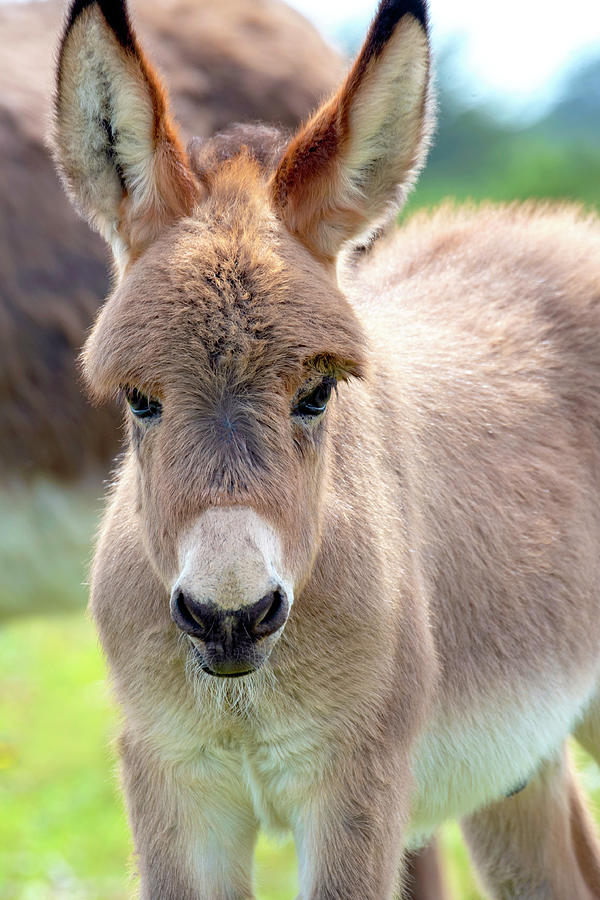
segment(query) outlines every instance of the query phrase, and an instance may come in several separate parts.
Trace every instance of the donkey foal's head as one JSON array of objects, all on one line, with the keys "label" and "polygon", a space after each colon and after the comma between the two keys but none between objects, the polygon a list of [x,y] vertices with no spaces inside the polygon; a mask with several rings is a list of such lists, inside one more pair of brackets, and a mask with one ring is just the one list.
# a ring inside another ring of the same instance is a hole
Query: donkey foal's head
[{"label": "donkey foal's head", "polygon": [[72,200],[113,247],[117,285],[97,320],[84,352],[85,378],[99,401],[119,391],[128,403],[130,453],[124,471],[131,480],[131,509],[151,566],[166,586],[173,622],[188,638],[205,671],[213,675],[240,676],[258,667],[269,655],[320,552],[324,508],[335,487],[330,473],[332,429],[344,429],[343,416],[354,407],[349,398],[337,397],[337,385],[363,403],[365,391],[357,382],[366,375],[366,340],[358,318],[336,285],[335,263],[341,247],[378,227],[394,212],[420,167],[428,132],[429,56],[424,5],[419,0],[383,1],[362,50],[344,85],[289,142],[273,129],[244,125],[183,151],[158,78],[140,50],[123,2],[74,0],[60,50],[54,133],[55,157]]}]

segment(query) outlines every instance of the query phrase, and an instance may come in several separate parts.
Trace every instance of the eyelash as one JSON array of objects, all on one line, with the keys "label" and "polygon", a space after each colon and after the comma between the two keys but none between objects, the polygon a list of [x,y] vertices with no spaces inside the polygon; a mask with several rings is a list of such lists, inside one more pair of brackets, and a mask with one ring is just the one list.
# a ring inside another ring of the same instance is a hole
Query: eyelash
[{"label": "eyelash", "polygon": [[142,394],[137,388],[125,388],[125,397],[134,416],[138,419],[151,419],[158,418],[162,412],[162,405],[158,399]]},{"label": "eyelash", "polygon": [[324,413],[332,391],[336,386],[337,382],[334,376],[329,376],[325,378],[306,395],[298,400],[292,410],[292,416],[315,418]]}]

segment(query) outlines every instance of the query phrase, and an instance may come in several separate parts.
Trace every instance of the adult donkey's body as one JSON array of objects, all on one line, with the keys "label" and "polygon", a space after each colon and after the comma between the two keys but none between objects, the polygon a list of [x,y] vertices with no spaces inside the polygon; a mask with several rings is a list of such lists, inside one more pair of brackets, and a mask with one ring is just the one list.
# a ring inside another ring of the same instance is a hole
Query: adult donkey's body
[{"label": "adult donkey's body", "polygon": [[460,817],[484,877],[495,897],[588,899],[600,895],[600,854],[563,749],[574,728],[594,755],[600,753],[599,676],[600,500],[600,226],[569,211],[520,208],[439,213],[386,236],[334,269],[340,247],[386,219],[392,195],[410,185],[420,164],[429,126],[429,60],[425,10],[419,2],[384,2],[344,88],[289,142],[265,129],[237,129],[182,153],[155,76],[141,54],[121,4],[78,2],[73,7],[61,51],[56,124],[57,157],[72,195],[114,247],[120,279],[85,348],[86,377],[98,398],[122,388],[131,406],[130,442],[104,523],[93,571],[92,606],[125,715],[123,772],[145,898],[250,898],[251,861],[258,825],[294,830],[299,855],[301,896],[307,900],[385,900],[397,887],[403,848],[419,845],[445,817]]}]

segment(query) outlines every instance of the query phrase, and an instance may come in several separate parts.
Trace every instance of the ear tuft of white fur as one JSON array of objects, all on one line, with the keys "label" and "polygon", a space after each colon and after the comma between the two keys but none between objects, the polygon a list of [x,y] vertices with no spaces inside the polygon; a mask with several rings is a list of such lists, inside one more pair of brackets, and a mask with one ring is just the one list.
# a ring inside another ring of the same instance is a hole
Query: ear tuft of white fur
[{"label": "ear tuft of white fur", "polygon": [[366,214],[372,228],[386,207],[397,208],[413,185],[422,166],[428,146],[433,118],[428,37],[418,22],[410,16],[401,22],[378,61],[374,62],[361,81],[349,110],[348,141],[340,162],[346,181],[366,202]]}]

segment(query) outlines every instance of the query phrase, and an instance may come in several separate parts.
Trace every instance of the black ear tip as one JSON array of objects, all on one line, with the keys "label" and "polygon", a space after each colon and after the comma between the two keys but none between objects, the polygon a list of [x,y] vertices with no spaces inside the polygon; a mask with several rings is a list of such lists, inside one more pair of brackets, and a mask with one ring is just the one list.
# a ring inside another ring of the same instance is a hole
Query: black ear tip
[{"label": "black ear tip", "polygon": [[381,0],[378,10],[373,21],[372,34],[374,44],[381,46],[388,40],[399,21],[406,15],[411,15],[417,20],[427,33],[429,26],[428,0]]},{"label": "black ear tip", "polygon": [[397,22],[406,15],[412,15],[421,24],[423,28],[427,29],[429,24],[428,0],[382,0],[380,7],[380,11],[388,10],[388,14]]},{"label": "black ear tip", "polygon": [[428,0],[408,0],[406,6],[408,7],[407,12],[413,15],[427,32],[429,28],[429,13]]},{"label": "black ear tip", "polygon": [[80,14],[90,7],[97,6],[103,15],[108,25],[121,45],[126,49],[134,50],[134,38],[127,7],[126,0],[73,0],[69,9],[64,36],[68,34]]},{"label": "black ear tip", "polygon": [[391,4],[399,9],[399,17],[409,14],[418,20],[422,26],[426,28],[429,23],[429,0],[393,0],[395,1]]},{"label": "black ear tip", "polygon": [[428,7],[428,0],[381,0],[366,42],[367,55],[373,54],[377,55],[381,52],[392,35],[397,25],[406,15],[410,15],[416,19],[427,34],[429,26]]}]

